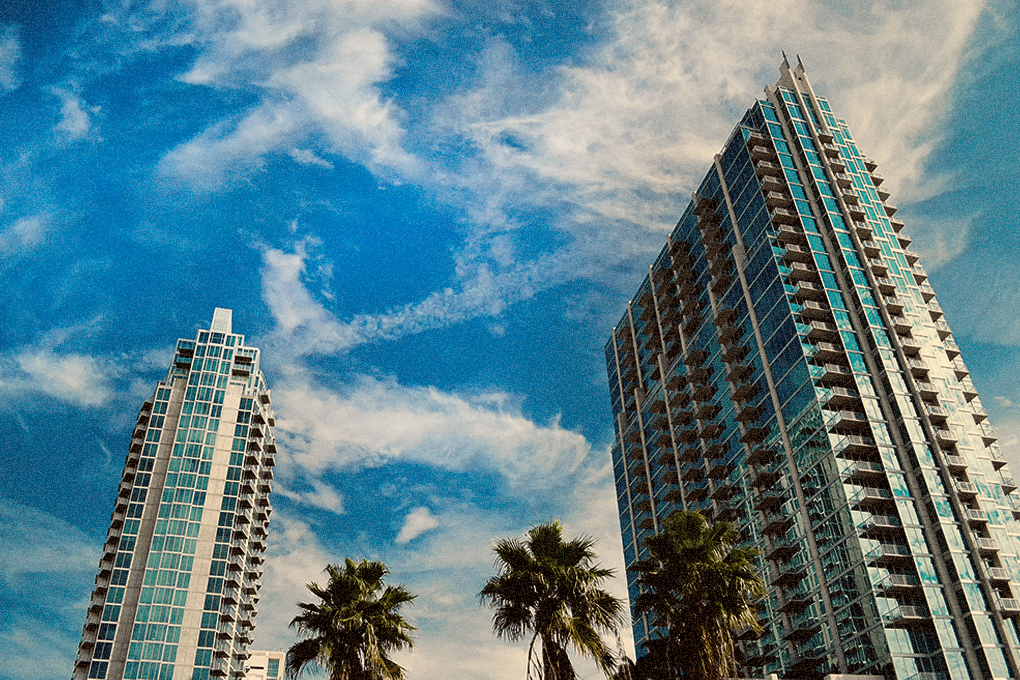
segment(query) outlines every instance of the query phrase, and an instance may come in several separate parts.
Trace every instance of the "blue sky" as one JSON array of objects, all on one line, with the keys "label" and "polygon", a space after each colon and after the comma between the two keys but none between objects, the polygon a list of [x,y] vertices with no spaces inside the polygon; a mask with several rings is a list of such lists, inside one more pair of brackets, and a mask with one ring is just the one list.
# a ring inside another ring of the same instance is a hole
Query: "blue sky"
[{"label": "blue sky", "polygon": [[605,563],[623,568],[607,453],[612,435],[601,345],[738,116],[777,75],[782,50],[802,56],[813,84],[848,121],[861,148],[876,160],[938,294],[1014,470],[1020,472],[1020,243],[1018,3],[947,0],[912,2],[657,1],[367,0],[21,2],[0,7],[0,315],[0,431],[4,460],[0,489],[0,676],[20,679],[68,677],[136,409],[165,373],[174,341],[208,323],[216,306],[233,308],[235,329],[263,348],[282,450],[256,648],[284,648],[295,640],[286,626],[307,582],[327,563],[349,556],[382,559],[419,597],[411,613],[419,630],[416,652],[401,658],[411,678],[518,680],[525,671],[525,648],[496,640],[475,595],[490,574],[492,538],[521,534],[533,523],[560,518],[571,532],[595,535]]}]

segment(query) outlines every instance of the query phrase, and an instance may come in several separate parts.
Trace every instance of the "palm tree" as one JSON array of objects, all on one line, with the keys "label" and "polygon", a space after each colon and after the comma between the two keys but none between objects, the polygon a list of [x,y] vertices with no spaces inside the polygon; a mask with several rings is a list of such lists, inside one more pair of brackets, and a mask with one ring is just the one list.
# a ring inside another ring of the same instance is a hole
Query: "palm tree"
[{"label": "palm tree", "polygon": [[730,523],[721,523],[711,527],[699,512],[676,513],[664,523],[662,533],[646,538],[643,544],[653,556],[634,565],[642,590],[635,602],[635,615],[654,614],[654,626],[667,630],[665,637],[652,638],[648,646],[653,665],[675,678],[682,673],[685,680],[719,680],[736,675],[732,632],[747,627],[760,631],[756,602],[765,595],[765,584],[755,570],[754,558],[759,552],[749,548],[733,548],[741,537]]},{"label": "palm tree", "polygon": [[[495,608],[493,627],[498,636],[515,642],[530,634],[527,678],[531,680],[533,667],[536,676],[548,680],[574,680],[575,674],[566,650],[570,646],[583,655],[593,657],[600,668],[609,676],[614,667],[615,657],[601,637],[602,633],[617,633],[624,606],[620,600],[601,589],[602,582],[613,576],[613,571],[595,564],[594,540],[586,536],[564,541],[560,522],[552,522],[531,527],[525,540],[501,539],[494,546],[499,574],[488,581],[479,595],[481,602]],[[537,642],[541,648],[541,663],[533,661]]]},{"label": "palm tree", "polygon": [[288,678],[296,678],[307,667],[313,664],[325,669],[329,680],[404,680],[404,669],[389,657],[390,652],[414,645],[409,633],[415,629],[400,614],[401,607],[416,598],[402,586],[384,586],[383,579],[390,572],[382,562],[363,560],[356,562],[348,558],[342,567],[330,563],[325,570],[330,579],[324,588],[312,582],[306,586],[320,601],[316,603],[298,603],[302,612],[290,622],[304,639],[288,649],[285,667]]}]

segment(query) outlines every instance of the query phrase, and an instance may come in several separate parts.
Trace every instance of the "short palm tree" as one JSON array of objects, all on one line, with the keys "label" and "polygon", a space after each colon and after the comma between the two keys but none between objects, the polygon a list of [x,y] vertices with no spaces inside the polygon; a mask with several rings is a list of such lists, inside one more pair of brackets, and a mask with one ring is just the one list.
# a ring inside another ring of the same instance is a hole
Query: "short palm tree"
[{"label": "short palm tree", "polygon": [[301,612],[290,623],[304,639],[292,646],[287,653],[285,667],[288,678],[296,678],[309,664],[324,668],[329,680],[404,680],[404,669],[388,656],[393,651],[414,645],[409,633],[415,629],[401,616],[400,608],[416,598],[402,586],[384,585],[383,578],[390,572],[382,562],[364,560],[356,562],[348,558],[343,566],[327,565],[328,582],[324,587],[310,582],[307,587],[320,601],[316,603],[298,603]]},{"label": "short palm tree", "polygon": [[[615,657],[600,635],[617,633],[623,610],[622,602],[601,588],[602,583],[613,575],[613,571],[595,564],[594,541],[589,536],[564,541],[560,522],[552,522],[531,527],[525,540],[501,539],[494,546],[499,574],[488,581],[479,595],[482,603],[494,607],[493,624],[497,636],[514,641],[530,636],[527,678],[531,679],[533,667],[544,680],[574,680],[575,674],[567,652],[568,646],[593,659],[608,676],[614,669]],[[541,646],[541,663],[533,662],[537,643]]]},{"label": "short palm tree", "polygon": [[665,636],[649,641],[649,661],[672,677],[682,676],[687,680],[720,680],[737,675],[732,632],[744,628],[760,629],[756,604],[765,594],[765,585],[755,569],[754,558],[758,553],[755,549],[733,547],[739,540],[739,535],[730,523],[722,523],[712,526],[698,512],[680,512],[664,522],[662,533],[646,538],[643,544],[653,556],[634,565],[642,590],[635,602],[635,615],[654,614],[654,625],[667,631]]}]

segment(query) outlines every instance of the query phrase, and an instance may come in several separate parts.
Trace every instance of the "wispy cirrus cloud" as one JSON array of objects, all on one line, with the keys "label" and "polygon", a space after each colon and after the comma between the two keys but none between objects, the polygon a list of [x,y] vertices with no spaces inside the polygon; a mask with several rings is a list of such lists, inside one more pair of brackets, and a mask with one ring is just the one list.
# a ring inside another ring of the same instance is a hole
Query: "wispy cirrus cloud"
[{"label": "wispy cirrus cloud", "polygon": [[[802,53],[817,87],[849,121],[865,151],[880,161],[896,200],[907,203],[941,191],[953,178],[930,173],[925,164],[953,102],[951,94],[984,3],[979,1],[922,3],[890,7],[862,1],[835,9],[825,2],[794,6],[774,2],[672,4],[656,1],[616,3],[608,27],[613,36],[576,63],[537,73],[526,66],[507,41],[494,37],[478,58],[478,79],[435,105],[423,121],[401,133],[405,146],[432,138],[452,147],[472,149],[451,168],[438,159],[424,159],[434,170],[419,181],[465,213],[469,225],[454,258],[457,280],[401,307],[339,320],[302,288],[303,252],[265,251],[264,294],[296,352],[335,353],[363,343],[391,339],[481,316],[494,315],[546,288],[581,279],[617,287],[620,268],[631,269],[656,250],[742,111],[776,78],[781,49]],[[954,257],[966,243],[954,225],[932,223],[929,230],[942,259]],[[542,209],[545,219],[525,222],[515,215]],[[266,149],[283,141],[277,139],[248,146]],[[326,121],[323,110],[311,113],[313,120]],[[545,241],[552,245],[536,252],[533,244]],[[332,108],[345,120],[351,112]]]},{"label": "wispy cirrus cloud", "polygon": [[19,32],[16,26],[9,26],[0,25],[0,94],[12,91],[18,88],[21,83],[21,76],[20,71],[22,52]]},{"label": "wispy cirrus cloud", "polygon": [[[0,600],[0,642],[5,650],[5,676],[18,680],[65,675],[77,644],[77,631],[83,621],[88,594],[100,556],[99,543],[75,527],[49,514],[3,498],[0,504],[0,583],[4,587]],[[25,601],[33,602],[30,615],[16,604]]]},{"label": "wispy cirrus cloud", "polygon": [[404,148],[400,111],[382,95],[379,86],[392,76],[395,57],[385,32],[413,32],[420,29],[423,20],[439,12],[431,0],[349,0],[339,3],[316,0],[287,2],[272,8],[231,0],[195,0],[188,32],[181,37],[199,50],[199,56],[180,80],[191,85],[211,87],[253,87],[260,92],[259,102],[239,116],[223,119],[196,137],[169,152],[160,163],[161,170],[198,188],[215,189],[223,185],[228,172],[259,170],[268,154],[289,152],[312,136],[325,138],[328,152],[350,157],[382,175],[413,176],[421,172],[420,162]]},{"label": "wispy cirrus cloud", "polygon": [[497,316],[510,304],[532,296],[552,279],[562,278],[568,268],[566,261],[552,257],[541,258],[496,272],[485,262],[466,263],[460,272],[461,280],[457,288],[447,288],[430,294],[422,300],[381,312],[360,314],[350,319],[340,320],[310,293],[303,280],[308,254],[303,243],[298,243],[292,252],[270,248],[263,252],[262,295],[276,321],[276,328],[269,342],[284,356],[293,358],[311,354],[331,354],[346,351],[361,344],[394,339],[480,316]]},{"label": "wispy cirrus cloud", "polygon": [[19,218],[0,231],[0,255],[25,253],[41,243],[51,228],[50,216],[37,214]]}]

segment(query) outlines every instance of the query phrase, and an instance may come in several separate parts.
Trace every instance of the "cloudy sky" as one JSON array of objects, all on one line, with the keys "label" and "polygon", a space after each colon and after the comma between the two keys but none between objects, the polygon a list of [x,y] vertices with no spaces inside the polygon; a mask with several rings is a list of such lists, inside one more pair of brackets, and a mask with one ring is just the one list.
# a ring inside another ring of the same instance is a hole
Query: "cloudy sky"
[{"label": "cloudy sky", "polygon": [[802,57],[813,85],[848,121],[862,149],[880,163],[1008,455],[1020,463],[1020,229],[1019,13],[1016,1],[626,0],[270,0],[13,1],[0,6],[0,361],[0,677],[68,678],[136,410],[165,372],[175,340],[209,323],[215,306],[233,308],[235,329],[263,348],[282,443],[256,648],[283,649],[296,639],[286,627],[307,582],[344,556],[382,559],[419,598],[410,612],[418,631],[416,652],[400,657],[412,679],[519,680],[525,673],[525,648],[496,640],[475,595],[492,571],[491,540],[521,534],[533,523],[560,518],[571,533],[594,535],[604,563],[623,568],[607,454],[612,435],[601,345],[738,116],[777,78],[782,49]]}]

